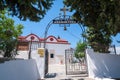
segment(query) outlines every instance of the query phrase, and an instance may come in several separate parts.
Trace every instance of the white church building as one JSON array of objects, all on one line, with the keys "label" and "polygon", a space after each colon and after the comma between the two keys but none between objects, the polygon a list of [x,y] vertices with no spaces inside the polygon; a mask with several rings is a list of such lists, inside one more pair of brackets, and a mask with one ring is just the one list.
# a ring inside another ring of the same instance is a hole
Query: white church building
[{"label": "white church building", "polygon": [[44,48],[44,43],[46,40],[46,48],[48,51],[48,63],[51,64],[65,64],[65,51],[66,49],[70,49],[70,43],[66,40],[62,39],[59,37],[56,38],[55,36],[48,36],[48,37],[44,39],[45,38],[41,38],[36,35],[31,33],[32,34],[30,34],[26,36],[19,36],[18,41],[18,52],[22,54],[18,54],[20,55],[24,55],[23,56],[29,55],[28,54],[31,48],[31,53],[32,55],[32,51],[38,50],[40,48]]}]

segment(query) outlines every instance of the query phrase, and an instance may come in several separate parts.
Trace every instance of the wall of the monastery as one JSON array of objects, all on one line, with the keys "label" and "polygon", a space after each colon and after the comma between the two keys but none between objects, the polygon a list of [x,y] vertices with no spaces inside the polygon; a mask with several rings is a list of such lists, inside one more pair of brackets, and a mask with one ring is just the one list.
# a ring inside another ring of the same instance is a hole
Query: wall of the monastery
[{"label": "wall of the monastery", "polygon": [[119,55],[120,55],[120,46],[115,48],[116,50],[116,54]]},{"label": "wall of the monastery", "polygon": [[31,35],[27,37],[26,40],[31,41],[31,37],[35,38],[32,40],[34,41],[39,41],[39,38],[34,35]]},{"label": "wall of the monastery", "polygon": [[24,59],[28,59],[28,55],[29,51],[18,51],[18,55],[17,53],[16,58]]},{"label": "wall of the monastery", "polygon": [[31,60],[33,59],[29,60],[16,60],[6,61],[5,63],[1,63],[0,66],[0,80],[40,80],[40,75],[39,75],[37,66],[35,60]]},{"label": "wall of the monastery", "polygon": [[[32,52],[31,50],[31,58],[35,60],[37,65],[38,71],[40,75],[41,78],[44,78],[44,57],[40,57],[40,55],[39,55],[37,50],[33,50]],[[16,55],[16,58],[24,59],[28,59],[28,53],[30,52],[26,51],[18,51],[18,55]]]},{"label": "wall of the monastery", "polygon": [[[50,43],[46,43],[46,48],[48,49],[49,55],[49,63],[52,64],[64,64],[65,62],[65,51],[66,49],[70,49],[70,44],[58,44]],[[32,46],[30,42],[29,44],[29,50],[30,48],[30,44],[31,46],[31,50],[33,50],[31,51],[36,50],[41,47],[42,49],[44,47],[44,43],[32,42]],[[55,55],[54,56],[54,58],[51,58],[51,54]],[[22,55],[24,54],[22,53],[21,53]],[[28,58],[27,55],[26,58]]]},{"label": "wall of the monastery", "polygon": [[59,55],[64,55],[65,54],[65,50],[68,49],[70,49],[70,45],[66,44],[47,44],[46,47],[48,50],[53,50],[54,49],[56,54]]},{"label": "wall of the monastery", "polygon": [[87,49],[86,52],[87,56],[88,70],[89,77],[97,78],[95,77],[102,78],[120,78],[120,68],[119,70],[120,66],[119,62],[120,60],[120,56],[118,55],[109,54],[101,53],[96,53],[92,50],[91,49]]},{"label": "wall of the monastery", "polygon": [[[41,43],[37,42],[32,42],[31,49],[32,50],[36,50],[41,47]],[[30,46],[31,42],[30,44],[29,42],[29,48]]]},{"label": "wall of the monastery", "polygon": [[[65,62],[65,51],[66,49],[70,49],[70,45],[68,44],[47,44],[46,46],[48,50],[49,54],[49,61],[50,64],[64,64]],[[54,54],[54,58],[51,58],[50,54],[51,55],[52,54]]]}]

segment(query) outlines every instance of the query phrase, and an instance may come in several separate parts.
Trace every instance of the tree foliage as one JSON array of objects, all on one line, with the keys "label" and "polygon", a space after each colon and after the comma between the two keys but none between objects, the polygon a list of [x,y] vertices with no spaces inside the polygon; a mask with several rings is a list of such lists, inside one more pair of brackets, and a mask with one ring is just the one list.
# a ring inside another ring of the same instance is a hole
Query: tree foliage
[{"label": "tree foliage", "polygon": [[[75,18],[88,27],[88,31],[87,31],[86,35],[85,35],[89,43],[94,49],[95,50],[97,50],[101,52],[108,52],[107,50],[108,48],[111,43],[112,39],[111,41],[111,35],[112,35],[116,36],[115,35],[120,32],[120,7],[119,9],[120,5],[120,0],[73,0],[75,1],[71,0],[65,0],[64,2],[69,8],[70,6],[71,11],[74,11],[74,15],[73,13],[74,18]],[[103,46],[103,48],[102,47],[101,47],[99,46]],[[100,50],[101,48],[102,48],[102,50]],[[107,48],[105,48],[106,46]]]},{"label": "tree foliage", "polygon": [[79,41],[77,44],[75,51],[75,57],[79,59],[80,58],[85,57],[85,53],[84,52],[86,48],[86,43],[83,43]]},{"label": "tree foliage", "polygon": [[87,29],[87,33],[86,37],[88,41],[90,47],[91,46],[94,50],[94,51],[99,52],[103,53],[101,52],[108,53],[109,53],[108,48],[109,50],[109,46],[112,41],[111,40],[111,36],[110,38],[111,35],[106,33],[106,32],[100,30],[96,30],[93,28],[89,28]]},{"label": "tree foliage", "polygon": [[11,19],[6,17],[5,15],[5,11],[1,11],[0,14],[1,12],[0,17],[0,50],[3,50],[4,54],[4,57],[12,57],[12,51],[15,50],[15,49],[17,45],[17,41],[18,35],[19,37],[22,32],[23,26],[21,24],[17,25],[14,25],[14,21]]},{"label": "tree foliage", "polygon": [[46,14],[47,10],[49,10],[52,4],[53,4],[53,0],[0,0],[0,10],[2,10],[7,9],[10,13],[12,16],[16,16],[22,20],[24,20],[28,19],[32,21],[37,21],[41,20],[44,16]]}]

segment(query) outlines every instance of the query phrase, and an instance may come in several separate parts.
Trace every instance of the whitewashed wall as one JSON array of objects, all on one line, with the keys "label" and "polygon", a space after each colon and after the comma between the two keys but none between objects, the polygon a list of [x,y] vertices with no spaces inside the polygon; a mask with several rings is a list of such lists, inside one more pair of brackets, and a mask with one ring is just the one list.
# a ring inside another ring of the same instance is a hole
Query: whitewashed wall
[{"label": "whitewashed wall", "polygon": [[70,45],[62,44],[47,44],[46,46],[48,50],[53,50],[54,49],[56,54],[59,55],[64,55],[65,53],[65,52],[66,49],[70,49]]},{"label": "whitewashed wall", "polygon": [[34,58],[37,64],[38,70],[42,80],[43,78],[44,80],[44,75],[45,63],[44,57],[40,57],[40,55],[39,55],[37,50],[32,51],[32,54],[31,55],[33,60]]},{"label": "whitewashed wall", "polygon": [[70,45],[68,44],[47,44],[46,46],[48,50],[49,53],[51,49],[52,50],[55,50],[55,62],[54,64],[59,64],[60,62],[59,58],[56,57],[58,55],[63,55],[64,56],[64,60],[63,63],[65,63],[65,51],[66,49],[70,49]]},{"label": "whitewashed wall", "polygon": [[29,51],[18,51],[18,54],[14,57],[18,58],[23,59],[28,59],[28,55]]},{"label": "whitewashed wall", "polygon": [[92,51],[94,50],[88,49],[86,51],[87,58],[88,68],[88,73],[89,77],[96,78],[94,77],[105,78],[120,78],[120,56],[118,55],[108,54],[96,53]]},{"label": "whitewashed wall", "polygon": [[120,47],[116,47],[116,51],[117,55],[120,55]]},{"label": "whitewashed wall", "polygon": [[0,80],[36,80],[40,79],[40,76],[38,72],[37,66],[35,60],[31,60],[33,59],[29,60],[17,60],[7,61],[4,63],[0,64]]},{"label": "whitewashed wall", "polygon": [[[42,79],[44,78],[44,66],[45,60],[44,62],[44,57],[40,57],[37,50],[32,50],[31,53],[31,58],[35,60],[37,65],[38,71]],[[19,51],[17,56],[16,57],[16,58],[27,59],[28,59],[28,51]]]}]

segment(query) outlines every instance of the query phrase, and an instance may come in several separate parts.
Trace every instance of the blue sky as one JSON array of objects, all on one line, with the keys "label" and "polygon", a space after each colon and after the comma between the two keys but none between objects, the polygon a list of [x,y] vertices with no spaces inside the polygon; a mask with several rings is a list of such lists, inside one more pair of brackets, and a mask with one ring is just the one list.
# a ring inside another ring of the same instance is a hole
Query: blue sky
[{"label": "blue sky", "polygon": [[[64,4],[61,2],[64,0],[55,0],[53,5],[52,5],[51,9],[47,11],[47,13],[43,19],[39,22],[33,22],[26,20],[28,21],[20,21],[18,18],[14,17],[13,19],[15,20],[15,24],[22,24],[24,25],[23,34],[21,35],[25,36],[31,33],[33,33],[39,36],[40,37],[44,38],[45,29],[50,21],[51,21],[56,17],[58,17],[60,13],[63,14],[62,10],[61,12],[60,9],[64,7]],[[82,41],[83,38],[81,36],[82,32],[80,26],[77,24],[71,24],[70,27],[67,27],[67,31],[64,31],[64,28],[59,26],[58,24],[52,24],[49,29],[48,31],[48,35],[46,36],[52,35],[56,37],[60,36],[61,38],[67,40],[71,43],[71,47],[75,48],[76,47],[76,43],[80,40]],[[116,46],[120,45],[120,42],[119,45],[116,41],[116,40],[120,40],[119,38],[120,34],[119,33],[117,37],[113,37],[113,44],[118,45]],[[70,12],[66,12],[66,14],[71,16],[73,14]]]}]

